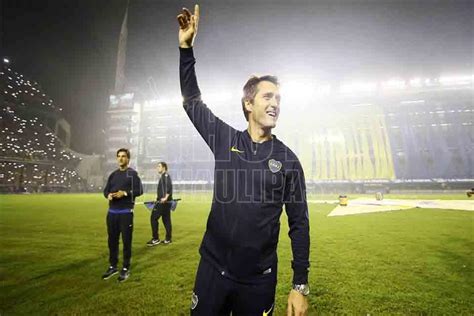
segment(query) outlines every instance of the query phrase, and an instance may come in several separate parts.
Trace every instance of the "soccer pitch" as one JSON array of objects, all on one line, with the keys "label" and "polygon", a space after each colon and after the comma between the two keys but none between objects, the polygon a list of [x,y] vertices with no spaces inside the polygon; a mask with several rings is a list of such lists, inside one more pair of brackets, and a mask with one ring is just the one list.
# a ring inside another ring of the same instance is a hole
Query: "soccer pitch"
[{"label": "soccer pitch", "polygon": [[[173,231],[173,244],[149,248],[145,244],[151,237],[148,209],[137,204],[135,211],[131,279],[119,284],[115,278],[105,281],[100,278],[108,265],[107,236],[105,222],[107,202],[101,194],[75,194],[45,195],[4,195],[0,197],[1,295],[0,315],[44,314],[75,315],[93,314],[136,315],[140,314],[167,315],[188,315],[194,278],[199,258],[198,249],[203,235],[210,206],[210,194],[175,194],[182,199],[176,212],[172,213]],[[326,217],[336,205],[309,203],[311,230],[310,315],[325,314],[431,314],[474,315],[474,280],[473,275],[474,255],[474,212],[432,209],[416,209],[346,216]],[[286,215],[283,211],[280,230],[278,285],[276,299],[275,315],[286,315],[286,301],[291,282],[292,272],[290,266],[291,252]],[[467,199],[464,195],[426,196],[401,196],[387,195],[386,198]],[[163,239],[164,229],[160,221],[160,234]],[[139,201],[154,199],[151,194]],[[334,199],[334,196],[310,198]]]}]

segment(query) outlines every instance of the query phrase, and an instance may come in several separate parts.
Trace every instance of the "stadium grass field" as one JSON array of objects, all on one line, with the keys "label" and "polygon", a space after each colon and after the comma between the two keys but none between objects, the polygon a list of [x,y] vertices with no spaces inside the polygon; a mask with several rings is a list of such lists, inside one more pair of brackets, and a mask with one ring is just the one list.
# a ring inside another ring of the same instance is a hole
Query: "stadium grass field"
[{"label": "stadium grass field", "polygon": [[[180,195],[183,199],[173,217],[173,244],[149,248],[144,244],[150,239],[149,212],[142,206],[136,206],[131,279],[119,284],[114,278],[103,282],[101,275],[107,267],[107,251],[105,222],[106,200],[99,194],[4,195],[0,197],[1,297],[0,314],[5,315],[47,314],[60,315],[114,314],[119,315],[185,315],[189,313],[190,300],[199,256],[198,249],[204,231],[210,203],[210,194]],[[400,314],[429,314],[474,315],[473,236],[474,212],[445,210],[418,209],[338,217],[326,217],[335,205],[325,204],[310,204],[311,233],[310,314],[355,314],[359,315]],[[277,290],[275,315],[284,315],[292,273],[290,267],[291,251],[286,218],[283,212],[279,248],[279,281]],[[388,198],[401,198],[466,199],[463,195],[390,196]],[[310,198],[335,199],[334,195]],[[160,234],[165,233],[160,222]]]}]

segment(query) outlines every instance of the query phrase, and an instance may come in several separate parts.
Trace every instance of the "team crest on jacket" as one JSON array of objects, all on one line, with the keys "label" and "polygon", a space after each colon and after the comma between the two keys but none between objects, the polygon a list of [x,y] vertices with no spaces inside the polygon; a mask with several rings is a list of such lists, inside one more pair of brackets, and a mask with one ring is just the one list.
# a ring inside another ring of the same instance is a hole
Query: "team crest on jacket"
[{"label": "team crest on jacket", "polygon": [[282,164],[281,162],[273,159],[270,159],[268,162],[269,169],[270,169],[272,173],[275,173],[281,170]]}]

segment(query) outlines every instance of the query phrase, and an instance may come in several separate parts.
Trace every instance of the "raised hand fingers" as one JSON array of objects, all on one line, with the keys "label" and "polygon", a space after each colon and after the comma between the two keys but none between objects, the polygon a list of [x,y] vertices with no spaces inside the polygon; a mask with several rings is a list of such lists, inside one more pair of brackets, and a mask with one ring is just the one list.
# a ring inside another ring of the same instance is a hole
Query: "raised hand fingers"
[{"label": "raised hand fingers", "polygon": [[194,14],[193,19],[196,29],[197,29],[199,21],[200,15],[200,11],[199,6],[197,3],[194,8]]},{"label": "raised hand fingers", "polygon": [[192,47],[194,39],[197,33],[197,30],[199,18],[199,7],[197,4],[195,7],[195,12],[193,16],[189,9],[183,7],[181,12],[177,17],[178,22],[180,27],[179,34],[179,39],[180,47],[185,48]]},{"label": "raised hand fingers", "polygon": [[186,18],[189,22],[191,19],[192,15],[190,11],[189,10],[189,9],[183,7],[182,9],[182,13]]},{"label": "raised hand fingers", "polygon": [[194,16],[189,9],[185,8],[182,9],[182,13],[180,15],[184,16],[185,19],[187,23],[191,23],[193,27],[197,29],[198,24],[199,20],[199,16],[200,14],[199,9],[199,5],[196,4],[194,10]]},{"label": "raised hand fingers", "polygon": [[194,8],[194,15],[198,20],[200,16],[200,11],[199,6],[197,3]]},{"label": "raised hand fingers", "polygon": [[186,29],[188,27],[189,23],[183,14],[179,14],[177,17],[177,19],[179,23],[180,28],[182,29]]}]

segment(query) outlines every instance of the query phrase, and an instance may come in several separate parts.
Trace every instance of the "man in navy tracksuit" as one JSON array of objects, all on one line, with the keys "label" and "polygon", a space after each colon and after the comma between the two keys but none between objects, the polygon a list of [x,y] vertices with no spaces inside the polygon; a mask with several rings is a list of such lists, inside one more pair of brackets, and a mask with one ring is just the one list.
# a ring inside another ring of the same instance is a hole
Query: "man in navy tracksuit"
[{"label": "man in navy tracksuit", "polygon": [[142,183],[136,171],[128,166],[130,158],[130,153],[128,149],[122,148],[117,151],[117,160],[119,168],[111,173],[104,189],[104,195],[109,201],[109,207],[106,220],[108,236],[109,258],[110,265],[106,272],[102,276],[103,279],[108,279],[117,273],[119,242],[120,234],[122,235],[123,249],[123,265],[118,278],[119,282],[125,281],[130,276],[130,267],[133,226],[133,211],[135,198],[143,194],[143,190]]},{"label": "man in navy tracksuit", "polygon": [[199,7],[195,6],[194,16],[186,8],[178,17],[180,28],[179,34],[180,52],[180,79],[184,110],[215,156],[215,176],[213,200],[205,234],[200,249],[201,258],[197,272],[191,308],[191,315],[270,315],[273,311],[277,273],[277,247],[282,209],[284,204],[288,218],[293,257],[293,285],[288,298],[288,315],[306,315],[307,309],[309,254],[309,222],[303,171],[296,155],[270,132],[276,125],[280,109],[279,81],[273,76],[251,77],[245,85],[242,106],[249,127],[244,131],[236,130],[215,116],[202,100],[194,69],[195,60],[192,48],[199,20]]}]

